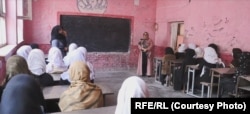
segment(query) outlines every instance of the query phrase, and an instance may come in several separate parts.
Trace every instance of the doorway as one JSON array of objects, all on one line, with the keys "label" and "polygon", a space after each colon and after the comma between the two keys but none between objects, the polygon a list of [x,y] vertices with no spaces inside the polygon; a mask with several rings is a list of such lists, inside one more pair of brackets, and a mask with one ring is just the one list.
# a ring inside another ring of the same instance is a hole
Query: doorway
[{"label": "doorway", "polygon": [[177,22],[171,22],[170,25],[170,31],[171,29],[170,35],[171,39],[170,42],[170,46],[175,50],[173,51],[177,51],[179,45],[183,43],[184,37],[184,23],[183,21],[179,21]]}]

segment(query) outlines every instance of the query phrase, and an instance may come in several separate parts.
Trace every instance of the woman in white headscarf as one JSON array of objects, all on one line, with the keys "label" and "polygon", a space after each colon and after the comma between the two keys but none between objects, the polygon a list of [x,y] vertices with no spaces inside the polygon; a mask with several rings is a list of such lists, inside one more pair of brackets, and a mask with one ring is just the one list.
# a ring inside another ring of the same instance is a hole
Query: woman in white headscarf
[{"label": "woman in white headscarf", "polygon": [[76,47],[78,47],[76,43],[71,43],[69,46],[67,55],[63,58],[63,60],[66,66],[68,66],[67,63],[68,65],[69,57],[71,53],[72,52],[78,48]]},{"label": "woman in white headscarf", "polygon": [[191,49],[195,50],[196,46],[197,45],[193,43],[189,43],[188,46],[189,49]]},{"label": "woman in white headscarf", "polygon": [[[95,75],[94,70],[94,68],[92,64],[86,60],[86,57],[87,51],[85,47],[78,47],[77,49],[72,52],[71,53],[68,57],[68,59],[69,60],[65,61],[65,65],[67,66],[71,66],[69,65],[76,61],[81,61],[86,62],[86,63],[88,66],[90,70],[90,79],[93,84],[94,82]],[[67,80],[68,82],[63,81],[64,84],[69,84],[70,82],[69,74],[68,71],[65,72],[61,74],[61,79],[63,80]]]},{"label": "woman in white headscarf", "polygon": [[23,57],[26,61],[27,59],[29,54],[32,49],[30,45],[25,45],[21,46],[17,51],[16,54]]},{"label": "woman in white headscarf", "polygon": [[115,109],[115,114],[130,114],[131,112],[131,98],[145,98],[149,97],[148,87],[147,86],[144,80],[137,76],[133,76],[129,77],[123,82],[121,87],[118,93],[117,102],[116,111]]},{"label": "woman in white headscarf", "polygon": [[49,62],[46,66],[46,72],[49,73],[61,73],[65,71],[66,69],[67,71],[67,68],[64,63],[63,60],[62,54],[59,48],[55,47],[51,47],[48,54],[48,62]]},{"label": "woman in white headscarf", "polygon": [[94,83],[95,75],[94,68],[92,64],[93,63],[90,63],[87,59],[87,49],[86,48],[81,46],[82,47],[78,47],[77,50],[80,50],[78,51],[82,52],[83,55],[88,66],[90,70],[90,79],[92,83]]},{"label": "woman in white headscarf", "polygon": [[43,51],[39,49],[33,49],[30,53],[27,60],[29,70],[33,73],[32,74],[36,76],[36,78],[38,78],[41,85],[44,86],[52,86],[54,83],[53,79],[51,75],[45,72],[46,70],[45,56]]},{"label": "woman in white headscarf", "polygon": [[76,43],[71,43],[69,46],[68,53],[72,52],[74,50],[78,48],[76,47],[78,47]]}]

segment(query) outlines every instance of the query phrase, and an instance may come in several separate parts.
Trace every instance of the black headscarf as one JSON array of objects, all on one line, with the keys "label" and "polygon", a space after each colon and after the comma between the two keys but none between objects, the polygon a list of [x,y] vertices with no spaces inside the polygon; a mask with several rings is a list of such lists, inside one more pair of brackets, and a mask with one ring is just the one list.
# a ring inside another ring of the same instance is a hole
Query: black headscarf
[{"label": "black headscarf", "polygon": [[195,51],[192,49],[186,49],[185,52],[185,59],[189,59],[188,60],[192,58],[194,58],[195,54]]},{"label": "black headscarf", "polygon": [[231,63],[233,65],[236,67],[238,67],[239,63],[238,61],[239,57],[242,52],[243,51],[239,48],[233,48],[232,51],[233,55],[233,59]]},{"label": "black headscarf", "polygon": [[39,49],[39,45],[35,43],[33,43],[29,45],[32,47],[30,48],[35,49]]},{"label": "black headscarf", "polygon": [[7,84],[3,92],[2,96],[1,100],[2,99],[0,106],[0,114],[43,114],[43,111],[41,107],[44,103],[44,99],[43,94],[40,87],[33,77],[29,75],[25,74],[19,74],[11,78],[11,79]]},{"label": "black headscarf", "polygon": [[165,50],[165,54],[174,54],[174,52],[172,48],[170,47],[166,47]]},{"label": "black headscarf", "polygon": [[219,49],[218,45],[217,45],[213,43],[212,43],[208,45],[208,47],[212,47],[216,52],[218,56],[219,57],[220,57],[219,53]]},{"label": "black headscarf", "polygon": [[59,40],[60,41],[66,46],[67,46],[67,44],[66,37],[62,34],[59,33],[60,30],[64,30],[64,29],[61,25],[57,25],[53,27],[51,33],[51,41],[50,42],[55,39]]}]

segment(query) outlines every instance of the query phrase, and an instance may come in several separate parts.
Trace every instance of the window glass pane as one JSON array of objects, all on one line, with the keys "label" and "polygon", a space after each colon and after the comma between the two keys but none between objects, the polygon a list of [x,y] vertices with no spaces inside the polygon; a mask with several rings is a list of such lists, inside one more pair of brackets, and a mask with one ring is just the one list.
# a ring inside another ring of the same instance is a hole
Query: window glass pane
[{"label": "window glass pane", "polygon": [[17,16],[23,16],[23,0],[16,0],[17,2],[16,1],[17,5]]},{"label": "window glass pane", "polygon": [[2,46],[6,44],[6,29],[5,18],[4,17],[0,17],[0,46]]},{"label": "window glass pane", "polygon": [[4,14],[5,12],[6,14],[5,4],[5,0],[2,0],[3,7],[2,5],[3,9],[2,8]]},{"label": "window glass pane", "polygon": [[23,41],[23,20],[21,19],[17,19],[17,43],[19,43]]}]

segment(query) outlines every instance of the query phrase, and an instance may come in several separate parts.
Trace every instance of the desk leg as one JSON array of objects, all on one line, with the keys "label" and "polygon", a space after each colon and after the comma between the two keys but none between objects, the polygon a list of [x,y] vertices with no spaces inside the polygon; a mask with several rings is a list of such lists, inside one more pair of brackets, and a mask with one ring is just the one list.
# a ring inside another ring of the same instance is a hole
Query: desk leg
[{"label": "desk leg", "polygon": [[188,74],[187,83],[186,90],[187,88],[186,93],[189,93],[189,85],[190,75],[190,71],[191,71],[189,67],[188,70]]},{"label": "desk leg", "polygon": [[[213,80],[214,76],[214,71],[210,71],[212,72],[211,79],[211,85],[214,85],[213,84],[213,82],[214,78]],[[212,97],[212,93],[213,87],[211,86],[210,89],[210,93],[209,97],[211,98]]]},{"label": "desk leg", "polygon": [[195,74],[195,70],[193,68],[192,73],[192,95],[194,92],[194,82]]},{"label": "desk leg", "polygon": [[217,98],[221,97],[220,96],[220,76],[219,74],[218,81],[218,85],[217,94]]}]

